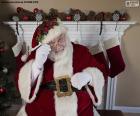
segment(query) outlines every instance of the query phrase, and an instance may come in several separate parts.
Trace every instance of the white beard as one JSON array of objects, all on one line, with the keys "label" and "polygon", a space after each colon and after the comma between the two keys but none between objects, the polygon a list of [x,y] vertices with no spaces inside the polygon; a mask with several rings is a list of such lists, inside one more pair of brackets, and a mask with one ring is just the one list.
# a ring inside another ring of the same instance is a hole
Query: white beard
[{"label": "white beard", "polygon": [[[51,53],[50,55],[53,60],[54,58],[54,65],[53,70],[54,68],[54,72],[53,76],[55,80],[56,79],[62,76],[67,75],[68,75],[70,79],[71,78],[73,74],[73,47],[70,41],[67,38],[67,41],[65,42],[67,42],[64,50],[56,54],[57,53]],[[77,111],[77,103],[78,99],[77,101],[77,96],[75,92],[70,96],[61,97],[57,97],[56,92],[54,93],[55,105],[56,116],[78,116]]]},{"label": "white beard", "polygon": [[51,51],[48,56],[49,59],[53,61],[55,61],[55,59],[56,53]]},{"label": "white beard", "polygon": [[64,53],[65,49],[57,53],[53,51],[52,50],[48,56],[49,59],[53,61],[56,61],[57,57],[61,57],[61,55],[64,56],[62,54]]}]

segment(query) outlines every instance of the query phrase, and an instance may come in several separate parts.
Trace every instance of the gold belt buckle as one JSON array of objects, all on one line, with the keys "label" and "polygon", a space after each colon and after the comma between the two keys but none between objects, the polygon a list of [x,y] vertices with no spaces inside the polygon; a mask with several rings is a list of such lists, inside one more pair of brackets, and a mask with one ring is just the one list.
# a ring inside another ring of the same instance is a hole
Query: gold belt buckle
[{"label": "gold belt buckle", "polygon": [[[68,96],[72,95],[72,92],[74,91],[72,91],[70,79],[68,75],[63,76],[57,77],[57,79],[55,79],[56,86],[57,96],[59,97]],[[68,91],[64,92],[63,93],[60,89],[60,80],[66,80]]]}]

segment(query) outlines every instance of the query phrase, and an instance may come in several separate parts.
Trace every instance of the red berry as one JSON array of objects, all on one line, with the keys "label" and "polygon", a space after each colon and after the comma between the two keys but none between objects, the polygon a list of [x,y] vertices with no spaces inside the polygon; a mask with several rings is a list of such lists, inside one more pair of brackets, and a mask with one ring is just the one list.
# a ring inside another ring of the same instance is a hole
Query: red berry
[{"label": "red berry", "polygon": [[35,13],[36,13],[40,10],[37,8],[36,8],[32,11]]},{"label": "red berry", "polygon": [[29,19],[29,17],[27,16],[23,16],[22,19],[24,21],[28,21]]},{"label": "red berry", "polygon": [[24,9],[22,7],[17,7],[17,13],[19,13]]},{"label": "red berry", "polygon": [[6,89],[2,87],[0,87],[0,94],[2,94],[6,92]]},{"label": "red berry", "polygon": [[0,52],[4,52],[5,50],[6,49],[0,48]]},{"label": "red berry", "polygon": [[66,16],[66,20],[69,21],[73,20],[72,19],[72,17],[70,16]]}]

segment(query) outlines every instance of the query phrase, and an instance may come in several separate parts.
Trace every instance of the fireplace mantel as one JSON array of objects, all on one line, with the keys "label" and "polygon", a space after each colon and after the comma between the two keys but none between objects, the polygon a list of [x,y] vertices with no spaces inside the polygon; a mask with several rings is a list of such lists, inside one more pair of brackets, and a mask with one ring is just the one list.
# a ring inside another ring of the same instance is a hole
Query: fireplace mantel
[{"label": "fireplace mantel", "polygon": [[[75,41],[86,46],[93,46],[97,44],[98,40],[99,39],[106,40],[112,38],[116,38],[121,39],[125,32],[127,28],[137,23],[134,21],[122,21],[118,22],[108,21],[104,21],[102,24],[102,33],[103,34],[99,35],[100,31],[101,23],[100,21],[81,21],[77,22],[69,21],[64,21],[63,23],[68,29],[68,33],[71,40],[71,41],[75,42]],[[31,42],[33,34],[36,28],[42,22],[35,22],[29,21],[27,22],[18,22],[18,26],[19,36],[20,37],[26,41],[29,46],[31,46]],[[16,22],[4,22],[10,25],[15,31],[16,33]]]}]

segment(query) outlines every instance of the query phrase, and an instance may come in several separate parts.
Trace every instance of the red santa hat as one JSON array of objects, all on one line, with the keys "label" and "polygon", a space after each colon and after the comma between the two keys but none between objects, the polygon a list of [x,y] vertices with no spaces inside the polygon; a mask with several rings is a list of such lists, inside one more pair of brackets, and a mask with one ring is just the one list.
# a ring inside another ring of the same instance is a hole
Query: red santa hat
[{"label": "red santa hat", "polygon": [[36,29],[33,35],[32,42],[32,46],[31,50],[30,50],[25,54],[23,55],[21,59],[25,62],[26,61],[29,54],[36,49],[42,44],[46,44],[60,36],[62,34],[63,34],[67,33],[67,29],[62,23],[60,19],[56,18],[52,19],[51,19],[43,21],[42,24],[39,25]]}]

